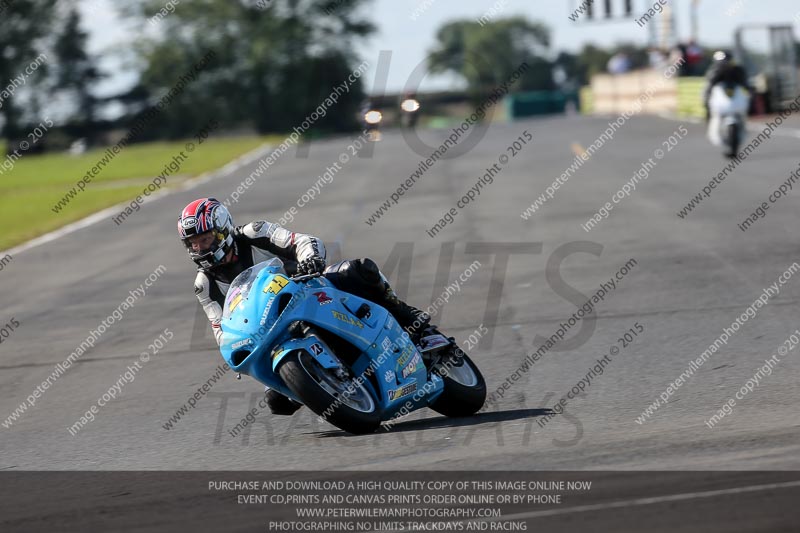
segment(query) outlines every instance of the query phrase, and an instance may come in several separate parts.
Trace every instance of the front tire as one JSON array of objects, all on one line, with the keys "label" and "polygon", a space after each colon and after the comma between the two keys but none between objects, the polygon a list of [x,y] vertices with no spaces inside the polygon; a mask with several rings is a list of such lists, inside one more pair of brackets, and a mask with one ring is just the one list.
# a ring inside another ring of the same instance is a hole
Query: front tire
[{"label": "front tire", "polygon": [[438,372],[444,381],[444,391],[429,407],[435,411],[449,417],[464,417],[474,415],[483,407],[487,393],[485,380],[477,367],[465,353],[461,352],[462,365],[452,366],[447,370],[439,368]]},{"label": "front tire", "polygon": [[727,139],[727,144],[729,151],[726,155],[730,158],[735,158],[738,154],[740,142],[740,132],[738,124],[732,124],[728,126]]},{"label": "front tire", "polygon": [[290,390],[311,410],[328,422],[345,431],[355,434],[368,434],[374,432],[379,426],[381,421],[377,403],[370,392],[363,383],[358,384],[352,380],[345,381],[336,376],[333,371],[322,367],[313,356],[304,351],[297,351],[288,355],[277,371]]}]

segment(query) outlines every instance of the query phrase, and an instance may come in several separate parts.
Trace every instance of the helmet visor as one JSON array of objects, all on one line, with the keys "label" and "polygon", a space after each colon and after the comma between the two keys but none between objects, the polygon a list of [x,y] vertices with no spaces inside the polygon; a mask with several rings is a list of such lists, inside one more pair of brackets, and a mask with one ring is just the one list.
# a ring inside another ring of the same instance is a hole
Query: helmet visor
[{"label": "helmet visor", "polygon": [[216,231],[212,230],[185,238],[183,242],[188,252],[192,255],[202,256],[212,251],[216,248],[215,246],[219,241],[218,236]]}]

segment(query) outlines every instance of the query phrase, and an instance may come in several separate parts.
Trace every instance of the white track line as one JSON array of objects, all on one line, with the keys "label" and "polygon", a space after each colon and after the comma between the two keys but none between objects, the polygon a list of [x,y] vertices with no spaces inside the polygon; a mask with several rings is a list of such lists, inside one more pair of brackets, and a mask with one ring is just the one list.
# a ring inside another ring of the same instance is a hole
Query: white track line
[{"label": "white track line", "polygon": [[[143,205],[175,192],[189,190],[207,182],[227,175],[238,170],[265,155],[273,149],[273,145],[264,144],[230,162],[221,168],[201,175],[196,178],[188,180],[181,186],[156,193],[145,199]],[[46,234],[33,239],[8,250],[0,251],[0,254],[7,254],[13,256],[97,223],[105,218],[117,213],[126,206],[130,205],[130,200],[115,205],[98,212]]]},{"label": "white track line", "polygon": [[800,480],[787,482],[758,485],[708,491],[687,493],[619,501],[600,504],[587,505],[537,511],[509,515],[493,520],[489,518],[484,521],[497,521],[516,520],[526,518],[537,518],[584,512],[600,511],[604,510],[640,506],[702,498],[710,498],[720,496],[738,494],[768,490],[800,487]]}]

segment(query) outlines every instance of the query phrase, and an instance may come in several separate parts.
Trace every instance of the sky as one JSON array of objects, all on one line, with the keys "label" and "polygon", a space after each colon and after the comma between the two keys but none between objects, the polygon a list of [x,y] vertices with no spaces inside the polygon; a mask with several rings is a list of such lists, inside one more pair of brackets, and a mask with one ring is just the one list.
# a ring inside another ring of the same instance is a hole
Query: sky
[{"label": "sky", "polygon": [[[365,77],[370,92],[380,50],[392,51],[387,89],[390,93],[402,91],[410,75],[435,45],[435,32],[444,23],[459,19],[478,19],[494,6],[498,17],[520,15],[543,22],[552,29],[553,50],[577,50],[587,43],[609,46],[624,41],[644,45],[648,43],[649,27],[640,27],[631,19],[587,23],[584,19],[576,23],[568,19],[580,0],[375,0],[365,14],[379,27],[375,34],[355,49],[360,58],[370,62],[371,70]],[[700,43],[709,46],[732,46],[735,29],[743,24],[794,24],[795,36],[800,36],[800,3],[796,0],[699,0],[698,11]],[[124,50],[131,37],[117,17],[111,0],[81,0],[85,28],[90,32],[90,51],[100,53],[111,49]],[[135,76],[117,60],[106,60],[104,66],[115,74],[99,88],[105,94],[128,88],[135,80]],[[670,0],[676,9],[678,34],[683,40],[690,37],[690,5],[694,0]],[[461,87],[456,76],[438,76],[424,80],[422,90],[437,90]],[[633,0],[638,17],[659,0]],[[615,10],[621,13],[623,0],[612,0]]]}]

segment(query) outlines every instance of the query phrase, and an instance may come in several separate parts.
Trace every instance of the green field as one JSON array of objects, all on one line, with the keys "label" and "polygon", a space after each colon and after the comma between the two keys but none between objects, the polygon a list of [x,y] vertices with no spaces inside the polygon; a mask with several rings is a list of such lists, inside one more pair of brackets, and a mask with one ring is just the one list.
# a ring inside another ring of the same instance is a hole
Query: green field
[{"label": "green field", "polygon": [[91,150],[77,157],[65,154],[27,155],[16,161],[12,169],[3,173],[0,167],[0,223],[7,229],[0,237],[0,250],[3,250],[115,204],[134,198],[182,151],[186,156],[176,176],[167,177],[167,188],[217,168],[265,143],[283,139],[252,136],[225,138],[210,138],[190,153],[185,150],[185,141],[135,144],[124,149],[70,201],[67,206],[57,213],[51,210],[105,154],[105,149]]}]

